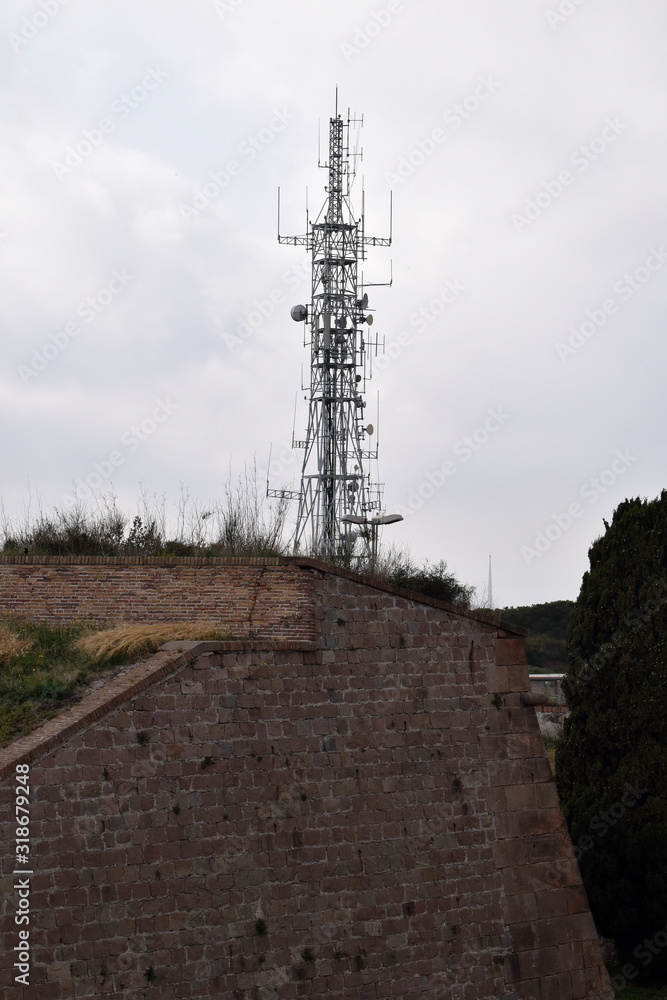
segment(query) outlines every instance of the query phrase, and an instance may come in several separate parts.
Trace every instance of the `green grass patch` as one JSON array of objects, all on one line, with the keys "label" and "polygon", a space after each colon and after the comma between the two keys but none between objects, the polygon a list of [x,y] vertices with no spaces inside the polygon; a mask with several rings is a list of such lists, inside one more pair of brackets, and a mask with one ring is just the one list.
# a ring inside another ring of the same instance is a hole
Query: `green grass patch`
[{"label": "green grass patch", "polygon": [[12,740],[48,720],[73,701],[73,694],[77,686],[86,683],[91,672],[96,669],[85,654],[74,646],[78,639],[91,628],[90,624],[79,622],[54,627],[41,622],[22,622],[5,615],[0,626],[0,745],[4,746]]},{"label": "green grass patch", "polygon": [[55,626],[40,622],[25,622],[4,614],[0,619],[0,746],[4,746],[41,725],[77,701],[75,694],[77,688],[90,682],[95,675],[116,665],[131,663],[147,657],[168,640],[231,639],[211,623],[173,623],[124,626],[100,631],[94,624],[81,621]]}]

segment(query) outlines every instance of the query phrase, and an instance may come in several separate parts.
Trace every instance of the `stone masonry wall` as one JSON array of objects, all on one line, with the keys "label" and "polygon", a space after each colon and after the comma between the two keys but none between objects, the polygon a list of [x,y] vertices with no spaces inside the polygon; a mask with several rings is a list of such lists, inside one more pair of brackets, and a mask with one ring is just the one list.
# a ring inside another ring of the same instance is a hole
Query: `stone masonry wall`
[{"label": "stone masonry wall", "polygon": [[[431,847],[428,857],[439,864],[440,913],[457,914],[457,943],[465,942],[462,955],[475,955],[477,992],[459,991],[448,979],[452,997],[485,997],[482,968],[487,976],[500,963],[505,977],[495,981],[488,994],[537,1000],[613,997],[599,949],[597,937],[531,700],[523,639],[514,632],[455,615],[444,615],[420,602],[406,602],[391,595],[373,594],[339,575],[324,574],[319,630],[324,646],[336,649],[335,661],[355,663],[355,655],[376,668],[379,708],[373,725],[394,730],[397,710],[402,715],[405,742],[422,761],[407,767],[419,788],[411,818],[418,845]],[[418,801],[434,770],[441,798]],[[487,918],[482,920],[476,904],[491,893],[492,905],[480,907]],[[500,911],[500,929],[488,919]],[[447,950],[447,941],[436,937],[439,949]],[[474,891],[462,898],[458,886]],[[332,656],[325,648],[324,662]]]},{"label": "stone masonry wall", "polygon": [[[483,618],[373,587],[358,577],[302,564],[313,598],[314,643],[184,644],[186,652],[164,651],[39,731],[0,753],[3,821],[9,814],[15,764],[30,760],[32,840],[31,919],[32,974],[30,987],[12,987],[11,957],[0,968],[0,996],[22,1000],[109,996],[115,1000],[228,997],[232,1000],[292,1000],[300,997],[483,1000],[612,1000],[597,938],[558,802],[528,691],[523,639]],[[2,877],[6,898],[0,929],[8,957],[15,942],[12,858],[4,851]],[[13,824],[5,820],[1,832],[5,846],[13,842]]]}]

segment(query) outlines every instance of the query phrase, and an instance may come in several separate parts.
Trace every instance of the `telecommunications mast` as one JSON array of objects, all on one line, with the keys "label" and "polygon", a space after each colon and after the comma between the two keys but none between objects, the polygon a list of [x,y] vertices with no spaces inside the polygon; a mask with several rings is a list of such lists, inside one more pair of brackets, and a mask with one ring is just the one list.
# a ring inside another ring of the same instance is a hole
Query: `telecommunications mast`
[{"label": "telecommunications mast", "polygon": [[371,481],[370,461],[377,458],[377,441],[368,441],[378,431],[365,418],[364,386],[372,374],[372,350],[377,354],[378,340],[371,341],[372,314],[368,309],[368,296],[360,269],[368,246],[391,246],[391,212],[388,238],[369,237],[365,233],[363,191],[361,217],[355,218],[349,197],[360,153],[350,150],[350,131],[364,123],[348,114],[345,120],[338,114],[336,99],[336,115],[329,122],[329,162],[319,165],[328,171],[327,199],[315,223],[306,219],[306,235],[291,237],[280,236],[280,190],[278,194],[278,242],[306,247],[312,254],[311,305],[295,305],[290,312],[293,320],[304,323],[305,345],[311,348],[308,427],[305,441],[293,441],[293,447],[304,448],[300,491],[268,490],[269,495],[299,500],[294,542],[294,552],[305,549],[325,559],[352,552],[354,538],[361,542],[360,561],[374,562],[379,524],[399,519],[382,517],[382,486]]}]

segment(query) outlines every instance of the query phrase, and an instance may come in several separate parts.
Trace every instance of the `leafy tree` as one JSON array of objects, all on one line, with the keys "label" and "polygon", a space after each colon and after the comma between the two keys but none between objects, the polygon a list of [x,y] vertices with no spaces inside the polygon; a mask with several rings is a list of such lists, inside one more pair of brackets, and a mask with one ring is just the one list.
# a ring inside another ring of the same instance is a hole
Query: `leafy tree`
[{"label": "leafy tree", "polygon": [[503,618],[526,629],[532,634],[549,636],[554,639],[565,640],[570,619],[575,602],[568,600],[562,600],[528,606],[511,607],[500,609]]},{"label": "leafy tree", "polygon": [[667,490],[656,501],[626,500],[618,507],[604,535],[594,542],[589,552],[590,568],[585,574],[572,617],[568,638],[569,669],[563,685],[571,711],[556,756],[558,789],[599,933],[615,938],[621,961],[633,963],[642,980],[667,983]]},{"label": "leafy tree", "polygon": [[503,619],[526,629],[529,634],[526,640],[526,654],[531,669],[546,671],[563,672],[566,668],[567,657],[566,650],[567,629],[575,602],[568,600],[561,600],[536,605],[504,608],[499,611]]},{"label": "leafy tree", "polygon": [[551,636],[543,634],[533,634],[529,632],[526,641],[526,653],[528,663],[531,669],[543,672],[563,673],[566,668],[566,644],[565,640],[556,639]]}]

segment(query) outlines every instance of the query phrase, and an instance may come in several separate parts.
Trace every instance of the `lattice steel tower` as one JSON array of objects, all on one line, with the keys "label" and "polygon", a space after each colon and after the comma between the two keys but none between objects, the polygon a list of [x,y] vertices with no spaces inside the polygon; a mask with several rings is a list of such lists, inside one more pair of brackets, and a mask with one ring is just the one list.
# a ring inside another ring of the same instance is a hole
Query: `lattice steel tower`
[{"label": "lattice steel tower", "polygon": [[[363,391],[372,372],[370,327],[373,323],[360,269],[368,246],[390,246],[391,228],[388,239],[365,236],[363,194],[361,218],[354,217],[350,197],[359,153],[350,151],[350,128],[364,123],[349,116],[344,121],[337,111],[329,122],[329,162],[319,165],[328,170],[327,200],[315,222],[308,222],[304,236],[284,237],[278,231],[278,242],[304,246],[312,252],[312,282],[310,306],[298,305],[291,310],[292,319],[304,322],[305,342],[311,349],[308,427],[306,441],[293,441],[293,447],[304,448],[300,492],[269,491],[270,495],[288,496],[299,500],[294,542],[295,551],[305,548],[325,558],[350,550],[353,533],[358,537],[356,555],[362,559],[374,556],[379,514],[382,508],[381,487],[371,481],[370,461],[377,458],[377,438],[374,451],[369,440],[376,429],[365,421]],[[373,348],[377,352],[377,336]]]}]

